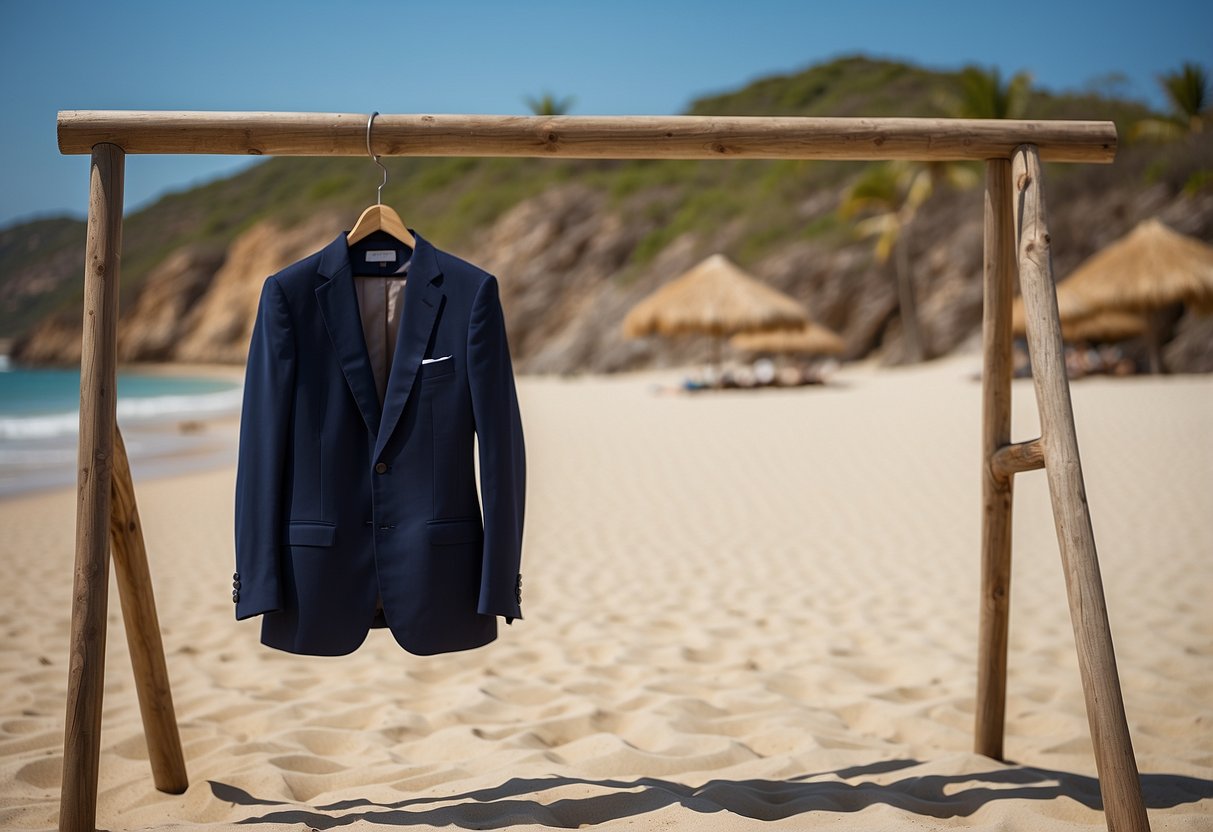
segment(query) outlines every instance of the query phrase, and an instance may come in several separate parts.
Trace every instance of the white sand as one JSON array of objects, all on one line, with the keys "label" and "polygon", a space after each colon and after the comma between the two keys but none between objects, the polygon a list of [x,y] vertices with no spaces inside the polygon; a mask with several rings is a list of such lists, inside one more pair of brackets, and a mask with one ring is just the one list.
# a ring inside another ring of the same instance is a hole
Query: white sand
[{"label": "white sand", "polygon": [[[486,649],[434,657],[411,657],[381,630],[347,658],[297,657],[258,644],[258,621],[234,622],[230,598],[234,469],[137,483],[191,787],[182,797],[157,793],[152,783],[113,579],[97,815],[100,828],[249,829],[256,829],[441,827],[534,829],[602,824],[613,829],[1070,829],[1102,827],[1094,765],[1044,472],[1021,475],[1016,484],[1007,752],[1011,765],[972,755],[980,520],[978,359],[966,355],[903,371],[845,368],[832,388],[656,396],[653,386],[676,379],[670,372],[574,380],[520,378],[530,477],[524,561],[524,615]],[[1154,830],[1213,829],[1213,377],[1086,379],[1073,385],[1080,444],[1130,724]],[[74,492],[70,489],[0,501],[0,827],[45,829],[57,823],[74,532]],[[1015,441],[1038,433],[1030,381],[1015,381]]]}]

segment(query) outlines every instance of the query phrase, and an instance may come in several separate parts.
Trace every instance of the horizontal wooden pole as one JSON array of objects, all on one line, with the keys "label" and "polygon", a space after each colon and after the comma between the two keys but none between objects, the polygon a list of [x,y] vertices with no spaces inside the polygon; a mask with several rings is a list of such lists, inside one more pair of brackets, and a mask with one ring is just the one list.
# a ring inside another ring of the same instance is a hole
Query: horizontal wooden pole
[{"label": "horizontal wooden pole", "polygon": [[[372,133],[374,153],[384,156],[461,156],[678,159],[956,160],[1009,159],[1017,146],[1028,142],[1038,148],[1041,160],[1060,162],[1112,162],[1117,146],[1116,126],[1110,121],[1034,121],[987,119],[843,118],[741,116],[548,116],[389,114],[376,116]],[[58,140],[61,154],[88,154],[97,143],[113,143],[129,154],[219,154],[295,156],[367,156],[367,113],[72,110],[58,113]]]},{"label": "horizontal wooden pole", "polygon": [[991,469],[995,476],[1004,479],[1014,474],[1043,468],[1045,464],[1043,447],[1040,439],[1034,439],[1029,441],[1004,445],[993,454],[991,460]]}]

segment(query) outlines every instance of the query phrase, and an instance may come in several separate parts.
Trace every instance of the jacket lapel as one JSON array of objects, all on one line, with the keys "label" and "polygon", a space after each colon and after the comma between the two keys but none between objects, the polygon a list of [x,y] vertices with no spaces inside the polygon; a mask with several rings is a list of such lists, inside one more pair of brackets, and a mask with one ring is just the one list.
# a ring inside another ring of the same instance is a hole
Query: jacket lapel
[{"label": "jacket lapel", "polygon": [[[378,430],[373,461],[378,460],[392,435],[411,392],[429,341],[437,313],[445,294],[441,288],[441,274],[433,246],[413,229],[409,228],[416,241],[404,290],[404,302],[396,344],[385,392],[383,411]],[[370,388],[373,399],[377,400],[373,381]]]},{"label": "jacket lapel", "polygon": [[316,298],[337,357],[349,387],[369,431],[374,435],[378,435],[380,420],[380,404],[361,322],[344,231],[321,251],[319,274],[327,279],[314,289]]}]

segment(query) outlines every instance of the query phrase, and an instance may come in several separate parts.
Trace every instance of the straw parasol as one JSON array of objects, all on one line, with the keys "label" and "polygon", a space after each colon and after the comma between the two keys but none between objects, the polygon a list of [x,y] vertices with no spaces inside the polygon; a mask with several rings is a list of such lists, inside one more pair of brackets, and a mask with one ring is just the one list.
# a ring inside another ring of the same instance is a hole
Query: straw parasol
[{"label": "straw parasol", "polygon": [[842,338],[832,330],[820,324],[810,322],[795,328],[786,328],[764,332],[744,333],[733,336],[728,343],[739,349],[751,352],[794,353],[809,355],[836,355],[844,351],[845,346]]},{"label": "straw parasol", "polygon": [[[1145,315],[1134,312],[1112,309],[1097,309],[1084,301],[1077,301],[1059,309],[1063,340],[1069,342],[1086,340],[1103,341],[1113,341],[1134,338],[1145,334],[1148,328],[1148,321]],[[1026,334],[1023,307],[1021,303],[1015,308],[1012,321],[1013,334],[1023,338]],[[1059,306],[1061,299],[1059,286]]]},{"label": "straw parasol", "polygon": [[[1056,286],[1059,312],[1063,325],[1104,312],[1143,313],[1152,369],[1155,373],[1161,369],[1160,352],[1164,309],[1178,303],[1186,304],[1204,313],[1213,312],[1213,247],[1201,241],[1174,231],[1156,219],[1151,218],[1140,223],[1128,234],[1087,259],[1065,280]],[[1013,329],[1018,334],[1024,334],[1024,312],[1022,299],[1017,299],[1013,311]]]},{"label": "straw parasol", "polygon": [[1066,342],[1092,341],[1117,341],[1138,337],[1146,332],[1148,324],[1144,316],[1135,313],[1110,310],[1106,310],[1086,316],[1072,319],[1062,322],[1062,336]]},{"label": "straw parasol", "polygon": [[[1088,300],[1074,292],[1066,291],[1067,280],[1057,284],[1057,296],[1059,317],[1063,325],[1069,322],[1089,317],[1101,311]],[[1017,297],[1014,302],[1012,310],[1012,329],[1014,334],[1019,337],[1024,337],[1026,333],[1025,308],[1022,297]]]},{"label": "straw parasol", "polygon": [[[1213,309],[1213,247],[1171,229],[1156,220],[1145,220],[1122,238],[1089,257],[1058,285],[1058,310],[1062,320],[1085,318],[1104,309],[1116,309],[1125,312],[1148,312],[1180,302],[1207,312]],[[1017,297],[1011,320],[1017,335],[1024,333],[1024,299]]]},{"label": "straw parasol", "polygon": [[793,326],[807,322],[806,310],[794,299],[764,284],[747,274],[722,254],[713,254],[681,276],[662,287],[638,303],[624,319],[623,327],[626,337],[638,337],[654,334],[667,335],[697,333],[721,336]]},{"label": "straw parasol", "polygon": [[808,322],[807,310],[794,299],[760,282],[746,273],[722,254],[713,254],[687,272],[640,301],[623,320],[623,334],[630,338],[652,335],[707,334],[715,337],[715,363],[719,364],[719,341],[722,336],[802,325]]},{"label": "straw parasol", "polygon": [[1127,235],[1098,252],[1083,263],[1058,288],[1058,294],[1071,293],[1094,308],[1134,311],[1150,311],[1181,302],[1207,312],[1213,312],[1213,246],[1174,231],[1156,219],[1151,218],[1140,223]]}]

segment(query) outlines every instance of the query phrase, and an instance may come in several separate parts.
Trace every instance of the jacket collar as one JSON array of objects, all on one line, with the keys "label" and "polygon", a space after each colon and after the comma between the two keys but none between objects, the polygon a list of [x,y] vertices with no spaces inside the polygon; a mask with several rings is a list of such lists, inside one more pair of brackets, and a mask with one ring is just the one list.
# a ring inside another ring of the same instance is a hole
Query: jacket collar
[{"label": "jacket collar", "polygon": [[410,261],[397,340],[381,409],[362,326],[346,238],[348,231],[342,231],[321,251],[318,272],[323,281],[314,290],[337,358],[369,431],[377,437],[372,463],[378,461],[398,421],[410,394],[427,347],[440,303],[445,296],[435,247],[410,227],[416,242]]}]

